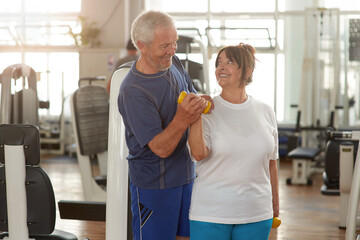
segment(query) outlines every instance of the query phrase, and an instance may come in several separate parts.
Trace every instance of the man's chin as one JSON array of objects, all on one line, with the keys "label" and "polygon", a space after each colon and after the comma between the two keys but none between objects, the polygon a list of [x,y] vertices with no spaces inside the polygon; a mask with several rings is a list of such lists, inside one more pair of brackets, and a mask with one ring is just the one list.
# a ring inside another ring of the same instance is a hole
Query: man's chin
[{"label": "man's chin", "polygon": [[169,63],[161,65],[159,68],[160,71],[164,71],[170,68],[172,64],[172,61],[169,62]]}]

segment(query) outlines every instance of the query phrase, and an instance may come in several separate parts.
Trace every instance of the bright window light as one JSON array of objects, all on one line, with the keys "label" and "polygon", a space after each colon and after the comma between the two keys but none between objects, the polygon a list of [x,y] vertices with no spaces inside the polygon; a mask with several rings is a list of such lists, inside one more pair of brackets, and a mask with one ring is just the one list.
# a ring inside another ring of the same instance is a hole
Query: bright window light
[{"label": "bright window light", "polygon": [[36,73],[37,71],[37,81],[38,99],[41,101],[50,101],[50,110],[45,110],[43,109],[39,111],[40,115],[47,115],[56,116],[61,115],[63,98],[64,98],[74,92],[78,86],[77,84],[79,76],[79,65],[78,60],[79,58],[78,53],[57,52],[53,53],[25,53],[25,60],[26,64],[33,68]]},{"label": "bright window light", "polygon": [[163,1],[155,0],[147,0],[146,3],[146,9],[151,10],[160,10],[168,12],[207,12],[208,8],[208,0],[182,0],[181,2],[172,0]]},{"label": "bright window light", "polygon": [[1,53],[0,54],[0,74],[2,73],[4,69],[11,65],[16,64],[18,64],[22,62],[21,53],[19,52],[3,52]]},{"label": "bright window light", "polygon": [[244,0],[211,0],[210,3],[210,8],[211,12],[271,12],[275,11],[275,0],[250,0],[252,1]]},{"label": "bright window light", "polygon": [[3,13],[19,13],[21,10],[21,4],[22,0],[1,0],[0,3],[0,12]]},{"label": "bright window light", "polygon": [[[60,1],[56,0],[26,0],[25,2],[24,0],[25,6],[25,11],[29,13],[45,13],[47,12],[52,13],[73,12],[80,12],[81,8],[81,0],[64,0]],[[5,0],[8,1],[13,1],[11,0]]]},{"label": "bright window light", "polygon": [[274,109],[274,89],[275,85],[274,74],[274,54],[261,54],[257,53],[255,56],[258,60],[253,74],[253,82],[247,86],[247,93],[257,99],[266,103]]}]

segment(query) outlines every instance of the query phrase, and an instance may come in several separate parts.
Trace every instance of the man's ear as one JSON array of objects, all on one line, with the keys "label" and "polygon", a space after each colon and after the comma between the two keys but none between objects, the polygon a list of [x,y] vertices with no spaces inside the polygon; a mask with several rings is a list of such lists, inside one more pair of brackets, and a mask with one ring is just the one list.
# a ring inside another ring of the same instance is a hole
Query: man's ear
[{"label": "man's ear", "polygon": [[142,54],[145,50],[146,52],[146,48],[147,49],[145,44],[143,44],[145,43],[141,41],[137,41],[137,45],[139,49],[139,50]]}]

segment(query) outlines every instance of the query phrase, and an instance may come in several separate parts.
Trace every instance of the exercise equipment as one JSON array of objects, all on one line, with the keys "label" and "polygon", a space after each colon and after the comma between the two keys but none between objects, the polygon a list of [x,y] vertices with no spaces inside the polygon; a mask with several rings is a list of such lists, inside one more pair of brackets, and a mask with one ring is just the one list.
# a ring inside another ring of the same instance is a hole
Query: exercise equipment
[{"label": "exercise equipment", "polygon": [[[303,66],[300,96],[298,105],[292,105],[298,107],[297,133],[301,135],[301,147],[295,149],[288,154],[288,158],[293,159],[293,177],[286,180],[288,184],[305,184],[309,185],[313,183],[309,177],[313,172],[323,172],[321,157],[320,153],[325,149],[325,141],[321,142],[324,130],[328,127],[338,127],[338,121],[337,110],[342,108],[338,104],[340,93],[340,57],[339,53],[340,49],[339,40],[339,9],[307,9],[305,17],[305,40]],[[301,125],[306,127],[300,127],[300,119],[299,112],[303,115],[301,121]]]},{"label": "exercise equipment", "polygon": [[[355,159],[358,146],[358,141],[350,138],[344,138],[342,134],[339,133],[342,131],[337,131],[337,134],[332,134],[335,132],[330,130],[327,133],[329,139],[326,146],[325,153],[325,164],[323,176],[323,180],[324,184],[321,188],[321,193],[324,195],[333,195],[337,196],[340,195],[340,165],[341,161],[340,154],[341,153],[340,149],[342,145],[352,145],[354,149],[352,150],[353,155],[353,159]],[[352,169],[348,171],[352,173]],[[342,171],[343,173],[347,174],[346,172]],[[346,132],[345,130],[341,132]],[[346,224],[344,222],[343,226]]]},{"label": "exercise equipment", "polygon": [[108,166],[107,193],[106,216],[106,240],[111,240],[126,239],[131,240],[132,236],[130,202],[128,171],[128,164],[126,158],[128,154],[128,150],[125,138],[125,127],[118,109],[117,100],[121,82],[129,71],[132,64],[132,61],[130,63],[123,65],[114,72],[111,79],[110,96],[109,121],[109,129],[108,148]]},{"label": "exercise equipment", "polygon": [[72,219],[76,220],[97,221],[105,221],[106,217],[106,203],[104,202],[86,201],[78,201],[60,200],[58,203],[59,210],[61,219]]},{"label": "exercise equipment", "polygon": [[[360,194],[360,159],[359,148],[358,148],[355,162],[354,169],[351,180],[350,191],[347,211],[346,226],[346,231],[345,240],[355,240],[356,227],[358,218],[358,206]],[[360,131],[352,131],[345,134],[343,133],[344,137],[359,141],[360,139]],[[348,148],[344,148],[340,151],[344,153],[349,152]],[[348,154],[348,157],[352,157],[352,154]],[[360,239],[360,236],[357,236],[356,239]]]},{"label": "exercise equipment", "polygon": [[[338,127],[338,118],[336,110],[340,108],[339,104],[340,94],[340,26],[340,18],[339,9],[306,9],[305,16],[305,25],[304,54],[301,87],[298,110],[302,112],[302,126],[326,126],[330,121],[331,112],[335,113],[333,126]],[[308,139],[303,138],[304,141]]]},{"label": "exercise equipment", "polygon": [[179,38],[177,42],[177,47],[176,54],[180,59],[185,69],[191,78],[194,87],[198,92],[203,93],[210,95],[209,76],[209,66],[207,54],[207,51],[203,43],[195,38],[189,36],[179,35]]},{"label": "exercise equipment", "polygon": [[329,130],[327,133],[329,140],[327,145],[326,156],[327,166],[323,175],[324,183],[321,189],[321,193],[325,195],[340,195],[339,216],[339,228],[346,228],[346,224],[351,184],[354,168],[354,163],[358,149],[358,139],[352,137],[352,131],[339,131]]},{"label": "exercise equipment", "polygon": [[272,228],[278,228],[281,224],[281,219],[277,217],[274,217],[273,219]]},{"label": "exercise equipment", "polygon": [[[58,202],[60,217],[64,219],[90,220],[105,221],[106,193],[107,175],[107,154],[108,136],[109,108],[108,95],[105,87],[91,84],[94,81],[105,81],[104,77],[88,77],[79,79],[79,89],[76,90],[71,97],[70,102],[72,123],[76,147],[76,153],[79,165],[85,201],[74,201],[62,200]],[[99,164],[100,176],[93,176],[92,164],[95,160]],[[87,84],[83,84],[86,80]]]},{"label": "exercise equipment", "polygon": [[323,172],[323,169],[319,166],[321,162],[317,159],[322,151],[321,145],[319,144],[316,146],[308,146],[304,138],[304,134],[302,134],[301,140],[301,144],[299,147],[299,134],[307,131],[321,131],[323,128],[307,127],[301,127],[300,124],[301,115],[301,111],[298,111],[294,137],[291,138],[292,145],[297,146],[287,154],[287,157],[292,160],[292,177],[285,180],[288,185],[293,184],[312,185],[312,179],[310,179],[311,175],[317,172]]},{"label": "exercise equipment", "polygon": [[[79,163],[80,170],[84,192],[85,201],[106,201],[106,180],[108,133],[109,113],[109,106],[108,95],[105,87],[92,85],[92,81],[105,80],[103,77],[95,77],[93,78],[81,78],[79,81],[79,87],[73,94],[70,101],[73,129],[75,138],[77,158]],[[93,177],[91,163],[93,161],[98,161],[100,174],[97,178]],[[88,81],[90,84],[81,85],[84,81]]]},{"label": "exercise equipment", "polygon": [[[178,98],[178,102],[180,105],[187,94],[185,91],[182,91],[179,96]],[[209,111],[211,107],[211,104],[208,100],[207,102],[207,106],[203,111],[204,114],[207,114]]]},{"label": "exercise equipment", "polygon": [[350,31],[349,38],[349,61],[360,61],[360,35],[356,33],[360,32],[360,19],[349,19],[349,33]]},{"label": "exercise equipment", "polygon": [[292,159],[293,163],[293,171],[292,178],[288,178],[286,181],[287,184],[295,184],[312,185],[312,181],[309,177],[315,172],[318,171],[316,170],[318,169],[313,167],[315,160],[316,157],[320,154],[321,150],[322,149],[314,148],[299,147],[289,152],[288,157],[290,159]]},{"label": "exercise equipment", "polygon": [[53,189],[49,178],[43,169],[39,166],[40,160],[40,141],[38,128],[32,125],[2,124],[0,127],[0,223],[0,231],[5,231],[0,234],[0,239],[24,240],[33,239],[38,240],[42,239],[55,240],[77,240],[76,236],[70,233],[54,229],[56,217],[55,199]]},{"label": "exercise equipment", "polygon": [[[129,62],[120,66],[113,74],[111,82],[110,93],[110,103],[106,92],[106,101],[102,101],[102,99],[99,95],[104,97],[103,93],[105,88],[98,86],[92,86],[90,91],[90,86],[80,87],[77,91],[81,92],[73,95],[71,104],[73,116],[75,116],[75,104],[76,100],[82,99],[83,90],[91,93],[93,98],[97,99],[94,104],[103,110],[106,109],[107,113],[99,113],[107,118],[106,137],[108,167],[107,172],[106,189],[100,189],[93,179],[89,175],[90,169],[89,159],[81,153],[80,147],[76,147],[79,161],[84,161],[83,165],[87,168],[87,175],[88,185],[91,195],[85,195],[85,197],[93,197],[89,200],[83,201],[72,201],[62,200],[58,203],[61,218],[70,219],[87,220],[106,221],[106,240],[125,239],[132,240],[132,232],[131,223],[132,217],[131,213],[128,173],[128,166],[126,158],[128,154],[125,138],[125,129],[117,105],[118,92],[120,87],[121,82],[128,72],[133,62]],[[86,116],[97,119],[92,115],[93,111],[90,106],[89,109],[80,109],[89,115]],[[86,150],[86,145],[82,151],[90,151],[91,149]],[[75,144],[79,144],[79,139],[77,139]],[[89,105],[84,102],[80,105]],[[74,125],[76,121],[75,117],[73,119]],[[77,128],[74,129],[77,135]],[[86,181],[82,175],[82,180]],[[100,192],[100,196],[95,194]],[[102,133],[100,136],[105,137]],[[108,104],[101,105],[106,102]]]},{"label": "exercise equipment", "polygon": [[[30,66],[23,64],[15,64],[9,66],[5,68],[0,76],[1,87],[0,118],[0,124],[21,123],[31,124],[34,125],[38,125],[38,116],[39,102],[37,96],[37,88],[36,75],[34,70]],[[22,90],[16,91],[15,86],[19,79],[22,80],[20,88],[18,86],[17,88]]]}]

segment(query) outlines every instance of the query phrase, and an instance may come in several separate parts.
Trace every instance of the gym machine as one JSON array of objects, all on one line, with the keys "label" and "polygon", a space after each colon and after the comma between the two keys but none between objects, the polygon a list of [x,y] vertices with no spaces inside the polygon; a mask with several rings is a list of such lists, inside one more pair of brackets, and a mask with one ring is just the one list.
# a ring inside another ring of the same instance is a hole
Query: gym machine
[{"label": "gym machine", "polygon": [[[37,96],[37,88],[36,75],[34,70],[30,67],[24,64],[16,64],[6,67],[0,76],[1,89],[0,122],[2,124],[19,123],[23,123],[35,125],[38,125],[38,114],[39,102]],[[17,89],[14,89],[18,79],[22,79],[20,91],[14,91]]]},{"label": "gym machine", "polygon": [[[324,173],[324,176],[326,172],[326,180],[324,177],[324,182],[329,189],[324,190],[324,185],[321,191],[324,195],[340,195],[339,218],[339,228],[346,228],[346,223],[348,211],[349,198],[350,194],[350,189],[352,185],[351,181],[353,176],[355,160],[357,156],[358,148],[358,139],[356,131],[330,131],[326,132],[329,138],[326,154],[328,163]],[[338,185],[338,190],[329,188]]]},{"label": "gym machine", "polygon": [[[86,201],[106,201],[106,179],[107,157],[108,132],[109,114],[109,106],[108,95],[104,86],[92,85],[92,81],[105,80],[105,77],[99,77],[87,78],[89,77],[79,79],[79,87],[73,94],[70,100],[71,114],[73,129],[75,140],[77,157],[79,164],[83,187]],[[93,161],[97,161],[99,165],[100,174],[97,178],[93,177],[91,163]],[[81,85],[85,81],[89,82],[89,84]]]},{"label": "gym machine", "polygon": [[[195,89],[200,93],[206,94],[210,94],[209,77],[209,73],[207,52],[205,48],[203,43],[195,38],[189,36],[179,35],[179,38],[177,42],[178,47],[176,53],[179,58],[180,58],[183,65],[185,69],[188,73],[192,80]],[[201,59],[199,61],[199,55]]]},{"label": "gym machine", "polygon": [[126,158],[128,154],[128,150],[125,138],[125,127],[123,123],[122,118],[119,112],[117,102],[119,89],[122,81],[130,69],[132,62],[120,66],[112,75],[110,91],[109,124],[109,129],[108,146],[108,162],[107,185],[106,221],[106,240],[132,239],[131,217],[130,202],[128,171],[128,164]]},{"label": "gym machine", "polygon": [[[315,171],[317,172],[322,170],[320,165],[316,167],[314,165],[316,157],[322,157],[320,154],[325,147],[319,141],[323,131],[329,126],[334,127],[338,125],[336,110],[340,108],[336,105],[339,98],[340,73],[339,68],[340,55],[339,34],[339,9],[307,9],[305,19],[305,41],[302,77],[300,96],[298,105],[292,105],[298,107],[297,133],[301,139],[301,147],[296,148],[287,154],[288,158],[293,159],[293,177],[286,180],[288,184],[305,184],[309,185],[312,183],[308,176]],[[300,112],[301,114],[301,125],[306,127],[300,127]]]},{"label": "gym machine", "polygon": [[[346,161],[353,170],[353,172],[349,173],[350,167],[349,168],[345,175],[345,179],[342,184],[342,171],[340,174],[340,188],[345,183],[347,183],[346,190],[350,190],[348,197],[348,202],[347,213],[344,217],[346,220],[346,231],[345,240],[355,240],[356,226],[358,221],[358,206],[360,194],[360,160],[359,147],[356,154],[355,166],[353,160],[353,155],[352,153],[353,149],[351,145],[345,145],[340,148],[340,161]],[[347,138],[358,141],[360,140],[360,131],[352,131],[350,132],[341,133],[341,138]],[[360,240],[360,236],[357,236],[356,239]],[[340,163],[340,171],[341,171],[342,163]],[[342,210],[346,212],[346,208]]]},{"label": "gym machine", "polygon": [[37,127],[32,125],[12,124],[2,124],[0,127],[0,231],[5,231],[0,234],[0,239],[19,240],[41,240],[45,239],[50,240],[77,240],[76,236],[70,233],[55,229],[56,212],[54,192],[49,178],[45,171],[40,167],[40,142],[39,131]]}]

